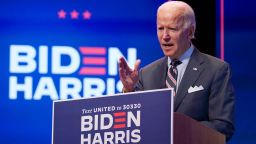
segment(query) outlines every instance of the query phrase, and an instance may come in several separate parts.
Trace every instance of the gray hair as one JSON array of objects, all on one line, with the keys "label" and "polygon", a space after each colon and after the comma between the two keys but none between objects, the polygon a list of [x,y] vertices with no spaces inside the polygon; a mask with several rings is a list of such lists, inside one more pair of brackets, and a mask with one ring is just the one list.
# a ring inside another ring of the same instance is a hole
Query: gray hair
[{"label": "gray hair", "polygon": [[194,11],[187,3],[186,6],[187,4],[186,9],[187,10],[184,10],[183,16],[184,20],[184,24],[183,25],[185,29],[189,27],[189,26],[193,26],[196,30],[196,23]]},{"label": "gray hair", "polygon": [[168,1],[163,4],[159,7],[160,8],[161,6],[168,5],[176,6],[177,8],[181,8],[182,10],[183,25],[183,29],[187,29],[191,26],[194,27],[194,34],[196,29],[196,24],[195,15],[194,11],[191,6],[190,6],[186,3],[182,1],[175,1],[169,0],[171,1]]}]

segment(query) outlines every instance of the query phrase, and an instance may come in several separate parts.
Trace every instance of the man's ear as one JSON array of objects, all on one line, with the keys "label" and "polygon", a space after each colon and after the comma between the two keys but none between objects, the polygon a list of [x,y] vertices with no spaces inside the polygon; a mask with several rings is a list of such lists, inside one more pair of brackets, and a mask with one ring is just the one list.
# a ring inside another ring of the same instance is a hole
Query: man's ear
[{"label": "man's ear", "polygon": [[191,26],[188,30],[188,38],[190,39],[194,39],[195,37],[195,30],[194,26]]}]

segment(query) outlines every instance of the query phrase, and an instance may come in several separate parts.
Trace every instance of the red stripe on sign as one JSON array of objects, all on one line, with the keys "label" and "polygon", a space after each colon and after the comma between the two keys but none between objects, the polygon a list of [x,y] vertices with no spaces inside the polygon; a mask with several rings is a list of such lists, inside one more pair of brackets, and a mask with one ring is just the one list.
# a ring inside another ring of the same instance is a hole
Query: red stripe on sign
[{"label": "red stripe on sign", "polygon": [[116,123],[121,122],[125,122],[126,120],[126,118],[117,118],[113,121]]},{"label": "red stripe on sign", "polygon": [[84,57],[83,60],[83,64],[88,64],[101,65],[105,65],[106,63],[106,58],[98,57],[92,57],[94,58],[90,57]]},{"label": "red stripe on sign", "polygon": [[122,116],[126,116],[126,112],[117,112],[113,114],[115,115],[113,116],[117,117]]},{"label": "red stripe on sign", "polygon": [[113,127],[114,129],[125,128],[126,126],[126,124],[115,124]]},{"label": "red stripe on sign", "polygon": [[105,75],[106,73],[106,69],[104,68],[88,67],[82,67],[79,72],[79,74],[84,75]]},{"label": "red stripe on sign", "polygon": [[86,54],[101,55],[105,55],[106,53],[106,48],[104,47],[80,47],[80,50],[82,54]]}]

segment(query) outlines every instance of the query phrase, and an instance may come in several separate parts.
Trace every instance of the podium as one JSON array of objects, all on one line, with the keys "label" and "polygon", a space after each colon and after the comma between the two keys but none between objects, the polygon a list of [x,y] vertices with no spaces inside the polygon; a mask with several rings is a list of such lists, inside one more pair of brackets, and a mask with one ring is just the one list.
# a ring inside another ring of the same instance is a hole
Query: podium
[{"label": "podium", "polygon": [[189,117],[179,113],[174,113],[174,129],[173,127],[174,133],[173,144],[225,144],[225,136],[222,134],[196,121]]},{"label": "podium", "polygon": [[225,144],[225,136],[216,131],[209,128],[185,115],[173,112],[173,102],[172,89],[162,89],[160,90],[155,90],[121,94],[117,94],[112,96],[103,96],[95,98],[85,99],[66,100],[54,101],[53,106],[52,135],[52,144],[123,144],[121,143],[130,144]]}]

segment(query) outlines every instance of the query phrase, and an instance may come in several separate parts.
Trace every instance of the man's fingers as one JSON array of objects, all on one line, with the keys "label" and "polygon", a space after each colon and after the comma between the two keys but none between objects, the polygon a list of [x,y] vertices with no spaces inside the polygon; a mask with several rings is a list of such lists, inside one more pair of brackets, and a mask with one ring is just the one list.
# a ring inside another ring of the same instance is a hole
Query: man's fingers
[{"label": "man's fingers", "polygon": [[134,67],[134,71],[138,71],[139,66],[141,62],[141,60],[139,59],[137,60],[136,61]]},{"label": "man's fingers", "polygon": [[[127,71],[125,72],[130,71],[131,72],[132,71],[130,67],[129,67],[127,63],[123,57],[122,57],[120,58],[119,59],[119,71],[122,72],[120,71],[124,72]],[[140,63],[141,63],[141,60],[139,59],[137,60],[136,61],[134,67],[134,71],[138,71]]]},{"label": "man's fingers", "polygon": [[122,58],[119,58],[119,65],[123,68],[127,68],[128,66],[127,62],[125,61],[124,57],[120,57]]},{"label": "man's fingers", "polygon": [[127,64],[124,58],[122,57],[120,58],[119,59],[119,63],[118,61],[119,65],[119,76],[123,84],[125,83],[125,79],[126,79],[128,75],[127,74],[127,67],[128,69]]}]

